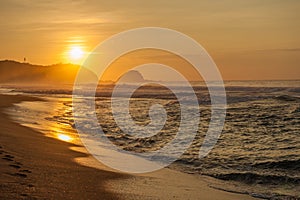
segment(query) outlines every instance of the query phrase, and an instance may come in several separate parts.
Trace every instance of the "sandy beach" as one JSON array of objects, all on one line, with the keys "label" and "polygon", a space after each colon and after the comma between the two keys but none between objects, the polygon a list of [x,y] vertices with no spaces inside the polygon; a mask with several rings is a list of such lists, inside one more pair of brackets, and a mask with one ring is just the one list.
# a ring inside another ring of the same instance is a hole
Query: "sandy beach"
[{"label": "sandy beach", "polygon": [[[0,199],[192,199],[237,200],[242,199],[246,200],[255,199],[247,195],[237,194],[214,189],[208,186],[203,177],[198,177],[168,169],[164,169],[151,173],[139,175],[131,175],[115,172],[102,165],[87,153],[75,151],[79,146],[52,138],[47,137],[40,133],[31,129],[20,125],[10,120],[8,115],[4,113],[4,109],[22,101],[38,101],[39,99],[27,96],[13,95],[1,95],[0,98],[0,170],[1,175],[0,184]],[[88,163],[93,163],[93,167],[81,165],[76,162],[79,159],[84,160]]]}]

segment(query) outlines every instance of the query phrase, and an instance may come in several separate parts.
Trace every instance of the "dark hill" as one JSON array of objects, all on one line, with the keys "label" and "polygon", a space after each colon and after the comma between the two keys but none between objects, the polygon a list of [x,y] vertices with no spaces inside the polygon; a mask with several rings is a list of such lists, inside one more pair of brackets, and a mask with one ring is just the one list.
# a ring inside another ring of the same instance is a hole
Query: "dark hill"
[{"label": "dark hill", "polygon": [[122,76],[120,77],[118,81],[122,83],[134,83],[143,82],[145,81],[141,73],[137,71],[133,70],[129,71]]},{"label": "dark hill", "polygon": [[[0,83],[13,84],[30,84],[34,85],[39,84],[71,84],[74,82],[77,73],[80,68],[80,65],[68,64],[58,64],[46,66],[38,65],[34,65],[27,63],[22,63],[14,61],[7,60],[3,61],[0,61]],[[93,80],[95,76],[85,69],[86,77],[86,81]]]}]

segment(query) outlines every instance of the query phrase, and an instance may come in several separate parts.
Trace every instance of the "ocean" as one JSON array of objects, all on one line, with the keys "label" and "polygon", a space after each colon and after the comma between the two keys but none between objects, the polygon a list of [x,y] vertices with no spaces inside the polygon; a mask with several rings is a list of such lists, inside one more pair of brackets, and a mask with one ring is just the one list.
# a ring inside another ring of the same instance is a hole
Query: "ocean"
[{"label": "ocean", "polygon": [[[203,83],[196,83],[193,87],[198,98],[200,113],[200,120],[197,134],[191,145],[175,162],[168,166],[169,168],[191,174],[208,176],[216,178],[218,182],[212,182],[211,187],[234,192],[247,193],[253,196],[270,199],[300,199],[300,81],[225,81],[227,101],[226,119],[222,133],[213,149],[206,157],[199,159],[199,151],[208,127],[211,115],[210,99],[207,89]],[[111,109],[110,87],[107,86],[103,89],[99,89],[96,94],[96,113],[98,121],[90,121],[89,117],[92,113],[83,107],[79,112],[86,128],[91,129],[99,123],[107,138],[115,144],[126,151],[131,151],[140,153],[158,150],[171,141],[177,133],[180,122],[180,106],[173,93],[164,87],[156,86],[146,86],[137,90],[129,101],[131,118],[140,126],[145,126],[151,122],[148,111],[153,104],[160,104],[166,110],[167,116],[164,127],[156,134],[150,137],[138,138],[132,136],[120,129],[114,120]],[[17,122],[35,129],[49,136],[64,139],[74,143],[80,143],[75,127],[72,109],[72,90],[62,89],[25,87],[3,86],[0,93],[11,94],[30,94],[44,99],[44,101],[32,102],[22,102],[7,110],[11,117]],[[177,90],[183,94],[186,90],[185,86],[176,86]],[[124,88],[132,87],[124,84]],[[186,93],[186,99],[191,94]],[[124,98],[121,94],[118,98]],[[184,132],[189,133],[188,129]]]}]

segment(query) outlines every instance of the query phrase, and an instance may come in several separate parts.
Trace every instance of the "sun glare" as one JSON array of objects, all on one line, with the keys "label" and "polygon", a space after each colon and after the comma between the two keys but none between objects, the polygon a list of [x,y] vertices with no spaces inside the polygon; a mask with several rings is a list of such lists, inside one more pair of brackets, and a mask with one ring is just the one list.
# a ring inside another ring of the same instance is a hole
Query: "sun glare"
[{"label": "sun glare", "polygon": [[69,53],[70,59],[74,61],[74,60],[78,60],[82,58],[83,58],[84,54],[84,50],[83,52],[82,48],[75,46],[77,47],[73,47],[71,48]]}]

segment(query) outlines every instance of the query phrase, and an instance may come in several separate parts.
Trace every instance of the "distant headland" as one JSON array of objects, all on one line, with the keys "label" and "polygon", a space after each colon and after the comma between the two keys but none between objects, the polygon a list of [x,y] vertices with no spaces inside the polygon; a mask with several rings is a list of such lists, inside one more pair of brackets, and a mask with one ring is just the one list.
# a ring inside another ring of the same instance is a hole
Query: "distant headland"
[{"label": "distant headland", "polygon": [[[96,76],[85,68],[81,68],[80,65],[72,64],[64,64],[62,63],[50,65],[37,65],[24,62],[19,62],[12,60],[2,60],[0,63],[0,84],[27,84],[31,85],[44,84],[53,84],[57,85],[64,84],[73,84],[76,78],[77,73],[79,69],[84,70],[81,72],[85,73],[86,81],[87,83],[92,82],[96,80]],[[134,70],[132,70],[117,79],[122,83],[144,82],[145,81],[142,74]],[[110,84],[114,84],[114,81],[106,80],[102,82]]]}]

